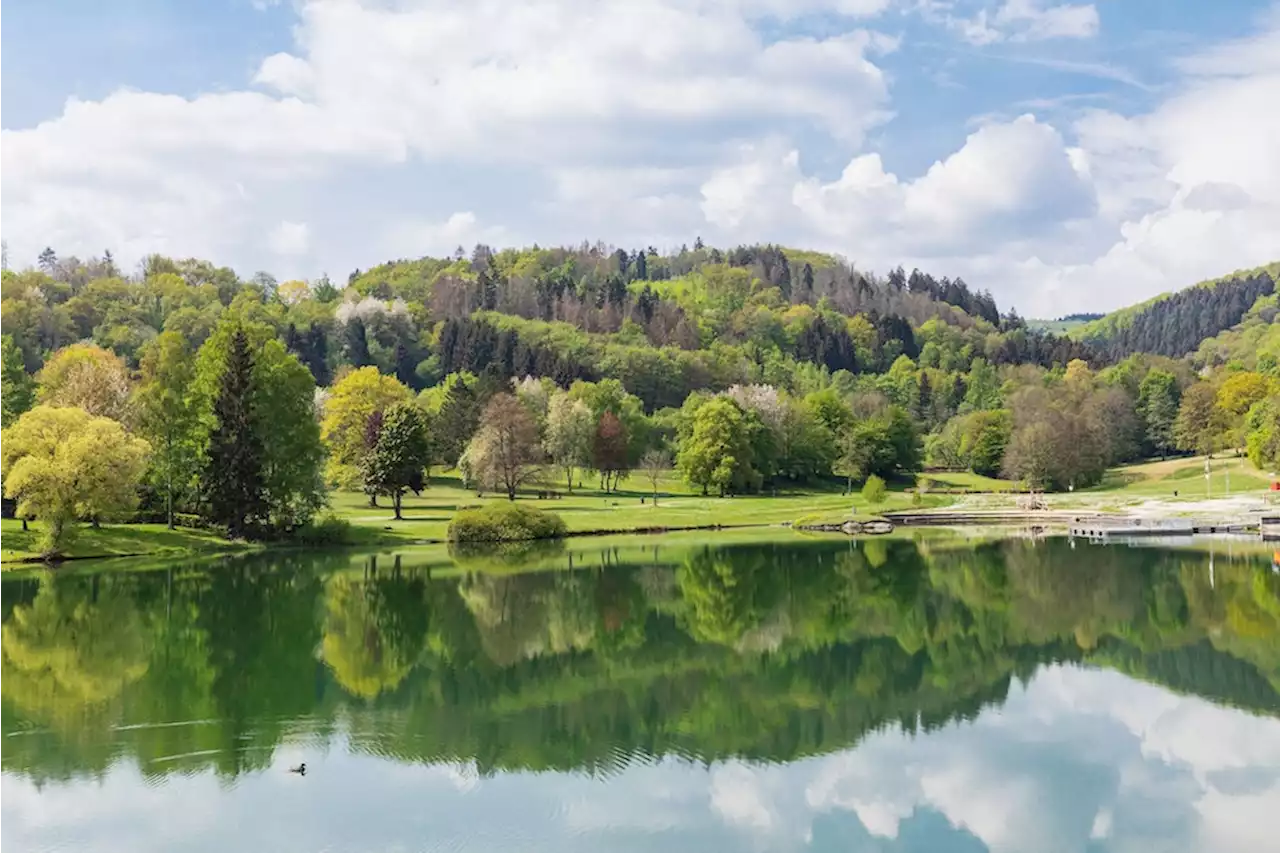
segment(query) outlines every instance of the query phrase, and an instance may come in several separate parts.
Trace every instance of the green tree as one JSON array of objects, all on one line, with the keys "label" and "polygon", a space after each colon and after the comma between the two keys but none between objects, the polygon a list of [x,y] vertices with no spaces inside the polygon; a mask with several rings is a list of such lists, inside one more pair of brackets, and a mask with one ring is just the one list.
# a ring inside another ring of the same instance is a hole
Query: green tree
[{"label": "green tree", "polygon": [[375,447],[366,457],[364,464],[365,489],[392,497],[395,520],[401,520],[402,499],[406,490],[420,491],[423,485],[423,473],[430,460],[430,447],[425,417],[415,403],[397,403],[386,411]]},{"label": "green tree", "polygon": [[245,536],[253,527],[266,521],[267,512],[263,471],[265,453],[254,409],[253,378],[254,363],[247,334],[238,328],[232,333],[212,410],[213,426],[209,434],[201,478],[208,517],[215,523],[225,525],[232,538]]},{"label": "green tree", "polygon": [[0,375],[0,401],[2,401],[2,416],[0,416],[0,426],[8,427],[22,414],[32,407],[35,397],[35,381],[26,371],[22,351],[15,345],[12,335],[4,334],[0,339],[2,350],[2,375]]},{"label": "green tree", "polygon": [[1217,435],[1220,429],[1220,416],[1216,407],[1217,392],[1213,386],[1206,382],[1200,382],[1193,385],[1183,393],[1174,427],[1174,434],[1177,448],[1184,450],[1204,454],[1212,453],[1216,448]]},{"label": "green tree", "polygon": [[868,476],[861,491],[861,496],[864,501],[874,506],[881,504],[887,498],[887,488],[884,480],[878,476],[874,474]]},{"label": "green tree", "polygon": [[964,408],[970,411],[977,411],[1000,408],[1002,404],[999,379],[995,367],[979,357],[973,361],[968,375],[966,395],[964,401]]},{"label": "green tree", "polygon": [[595,420],[589,407],[583,401],[571,399],[565,391],[552,394],[548,404],[547,420],[543,443],[545,451],[555,466],[564,472],[568,491],[572,494],[574,474],[579,467],[589,464],[595,425]]},{"label": "green tree", "polygon": [[360,483],[360,465],[364,455],[372,449],[368,441],[367,431],[370,418],[377,413],[384,413],[391,405],[411,399],[411,391],[395,377],[380,373],[377,367],[367,366],[346,373],[332,387],[323,405],[323,418],[321,422],[321,438],[329,449],[327,474],[331,482],[347,488],[357,488]]},{"label": "green tree", "polygon": [[1181,400],[1181,393],[1175,376],[1170,372],[1159,369],[1152,369],[1146,375],[1139,386],[1138,409],[1143,420],[1148,444],[1163,456],[1175,447],[1175,425]]},{"label": "green tree", "polygon": [[1246,445],[1249,459],[1258,468],[1265,471],[1273,471],[1280,466],[1280,397],[1272,396],[1254,404],[1248,413]]},{"label": "green tree", "polygon": [[714,486],[721,496],[730,490],[758,487],[760,478],[754,465],[745,416],[741,408],[731,399],[718,397],[701,405],[693,416],[692,428],[688,438],[681,443],[676,463],[688,483],[701,487],[704,496]]},{"label": "green tree", "polygon": [[130,403],[131,389],[128,368],[118,356],[93,344],[82,343],[66,347],[53,354],[38,375],[39,387],[38,398],[41,403],[57,406],[73,406],[81,408],[93,415],[100,416],[127,423],[130,417]]},{"label": "green tree", "polygon": [[1269,377],[1250,372],[1239,372],[1229,376],[1218,389],[1216,404],[1222,433],[1221,440],[1226,446],[1239,447],[1245,443],[1246,429],[1246,416],[1253,405],[1275,392],[1277,383]]},{"label": "green tree", "polygon": [[998,476],[1012,429],[1012,420],[1008,410],[1000,410],[975,412],[967,417],[964,433],[961,440],[960,452],[969,467],[977,474],[993,477]]},{"label": "green tree", "polygon": [[175,502],[184,496],[199,465],[199,420],[191,391],[195,377],[195,358],[186,341],[175,332],[164,332],[147,347],[142,360],[142,384],[137,392],[136,407],[140,433],[151,443],[153,452],[150,465],[151,479],[164,492],[168,528],[174,528]]},{"label": "green tree", "polygon": [[454,374],[446,379],[447,388],[435,421],[436,430],[433,436],[437,457],[443,464],[451,466],[457,465],[462,454],[477,430],[483,405],[477,396],[472,384],[463,376]]},{"label": "green tree", "polygon": [[40,519],[45,525],[43,546],[46,553],[56,553],[68,542],[75,519],[104,519],[136,506],[138,482],[144,470],[150,449],[146,441],[129,436],[120,424],[107,418],[94,416],[78,408],[39,405],[22,415],[13,426],[5,429],[0,444],[5,494],[18,500],[18,515]]}]

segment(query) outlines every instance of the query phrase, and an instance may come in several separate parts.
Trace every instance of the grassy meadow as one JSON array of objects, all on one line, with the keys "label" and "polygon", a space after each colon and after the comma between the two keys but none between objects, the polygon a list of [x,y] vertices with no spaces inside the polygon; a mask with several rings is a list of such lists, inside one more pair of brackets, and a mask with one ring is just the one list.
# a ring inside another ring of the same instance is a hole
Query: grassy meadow
[{"label": "grassy meadow", "polygon": [[[877,506],[868,505],[856,491],[852,496],[842,494],[841,486],[733,497],[704,497],[681,482],[673,472],[661,478],[656,506],[648,479],[633,474],[617,491],[605,494],[585,478],[583,486],[568,494],[562,482],[543,487],[558,490],[561,498],[539,499],[533,487],[518,495],[517,501],[560,514],[570,533],[626,532],[650,528],[735,527],[784,523],[811,516],[845,518],[913,507],[909,482],[890,483],[886,500]],[[381,499],[377,508],[370,507],[364,493],[336,492],[331,495],[331,511],[355,527],[378,530],[386,541],[444,540],[449,520],[457,509],[507,499],[493,493],[480,496],[473,490],[463,489],[455,475],[435,476],[420,496],[406,495],[402,507],[403,521],[394,521],[389,500]],[[925,495],[922,506],[944,506],[950,498],[939,495]]]},{"label": "grassy meadow", "polygon": [[[674,472],[666,472],[660,479],[656,506],[648,480],[637,472],[612,494],[601,491],[592,478],[584,476],[581,486],[568,495],[562,480],[523,490],[516,498],[520,503],[560,514],[571,534],[621,534],[655,528],[677,529],[719,526],[729,529],[789,523],[827,523],[866,518],[890,511],[960,505],[968,509],[1014,509],[1017,499],[1013,482],[962,472],[926,472],[930,489],[917,504],[909,481],[890,482],[887,498],[879,505],[869,505],[857,491],[846,496],[838,482],[808,489],[723,498],[702,495],[682,482]],[[1212,477],[1206,490],[1203,457],[1151,461],[1112,469],[1099,485],[1071,493],[1049,494],[1044,497],[1051,508],[1121,510],[1153,500],[1198,510],[1207,497],[1219,500],[1229,496],[1271,499],[1268,473],[1258,471],[1244,458],[1213,458]],[[451,516],[459,509],[506,501],[504,496],[463,489],[455,472],[438,473],[420,495],[408,494],[403,501],[401,521],[394,521],[389,499],[380,499],[378,507],[370,507],[365,494],[348,491],[331,492],[329,513],[351,524],[351,545],[394,547],[444,541]],[[65,555],[72,558],[105,558],[125,556],[182,557],[252,549],[257,546],[228,542],[207,531],[187,529],[169,530],[159,524],[109,524],[97,529],[82,525]],[[38,521],[24,532],[19,521],[6,518],[1,525],[0,563],[14,567],[37,556]],[[554,489],[562,496],[554,499],[538,498],[539,489]]]}]

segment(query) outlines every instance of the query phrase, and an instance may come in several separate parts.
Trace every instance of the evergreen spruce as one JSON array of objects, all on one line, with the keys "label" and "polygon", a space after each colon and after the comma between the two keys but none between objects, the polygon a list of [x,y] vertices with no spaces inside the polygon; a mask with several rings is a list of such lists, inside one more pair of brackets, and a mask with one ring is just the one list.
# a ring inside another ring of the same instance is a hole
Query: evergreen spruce
[{"label": "evergreen spruce", "polygon": [[231,538],[245,537],[265,515],[265,497],[262,472],[264,449],[257,431],[252,403],[253,391],[253,359],[244,330],[237,330],[233,337],[214,407],[215,426],[210,435],[203,481],[209,518],[215,523],[225,525]]}]

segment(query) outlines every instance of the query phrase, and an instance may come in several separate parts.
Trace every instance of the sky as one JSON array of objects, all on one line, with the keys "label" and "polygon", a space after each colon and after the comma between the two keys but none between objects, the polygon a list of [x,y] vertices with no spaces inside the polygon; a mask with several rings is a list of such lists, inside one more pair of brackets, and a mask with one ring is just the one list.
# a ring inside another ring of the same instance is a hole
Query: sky
[{"label": "sky", "polygon": [[151,252],[207,258],[247,276],[264,269],[283,279],[346,275],[386,260],[452,252],[456,246],[574,245],[595,240],[627,248],[767,242],[839,253],[863,269],[882,273],[897,265],[962,278],[1028,317],[1108,310],[1205,279],[1280,259],[1280,6],[1269,0],[682,0],[86,0],[7,0],[0,35],[0,224],[11,267],[27,266],[46,245],[64,256],[112,254],[128,266]]}]

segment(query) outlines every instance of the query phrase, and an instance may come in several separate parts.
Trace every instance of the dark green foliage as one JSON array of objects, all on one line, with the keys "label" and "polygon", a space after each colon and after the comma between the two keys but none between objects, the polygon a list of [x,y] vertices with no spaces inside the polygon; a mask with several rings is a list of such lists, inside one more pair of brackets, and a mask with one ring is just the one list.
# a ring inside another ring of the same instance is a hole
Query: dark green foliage
[{"label": "dark green foliage", "polygon": [[438,415],[435,419],[435,429],[432,437],[436,459],[442,463],[451,466],[455,465],[477,428],[484,401],[479,398],[469,383],[462,377],[458,377],[446,393]]},{"label": "dark green foliage", "polygon": [[1155,452],[1165,455],[1176,447],[1174,429],[1181,401],[1181,391],[1173,374],[1163,370],[1153,369],[1148,372],[1141,383],[1137,403],[1139,413],[1143,419],[1147,444]]},{"label": "dark green foliage", "polygon": [[563,537],[567,530],[564,521],[556,514],[513,503],[490,504],[480,508],[459,510],[450,522],[447,535],[451,542],[463,543],[553,539]]},{"label": "dark green foliage", "polygon": [[400,520],[403,494],[408,490],[420,492],[424,484],[424,471],[430,463],[430,448],[425,417],[414,403],[402,403],[392,406],[381,418],[376,438],[361,467],[366,491],[375,494],[392,496],[395,518]]},{"label": "dark green foliage", "polygon": [[1260,297],[1274,292],[1277,284],[1271,274],[1264,270],[1256,273],[1227,278],[1182,290],[1177,292],[1107,317],[1081,330],[1081,338],[1112,360],[1118,360],[1135,351],[1179,357],[1196,350],[1202,341],[1236,325]]},{"label": "dark green foliage", "polygon": [[36,383],[32,377],[26,373],[23,356],[10,335],[6,334],[0,338],[2,349],[3,373],[0,377],[0,400],[2,400],[2,425],[7,428],[22,414],[30,409],[34,403]]},{"label": "dark green foliage", "polygon": [[251,534],[265,521],[266,505],[262,471],[264,452],[253,407],[253,358],[245,331],[237,330],[233,336],[213,409],[215,424],[210,434],[201,481],[207,516],[212,522],[227,527],[229,537],[236,538]]}]

